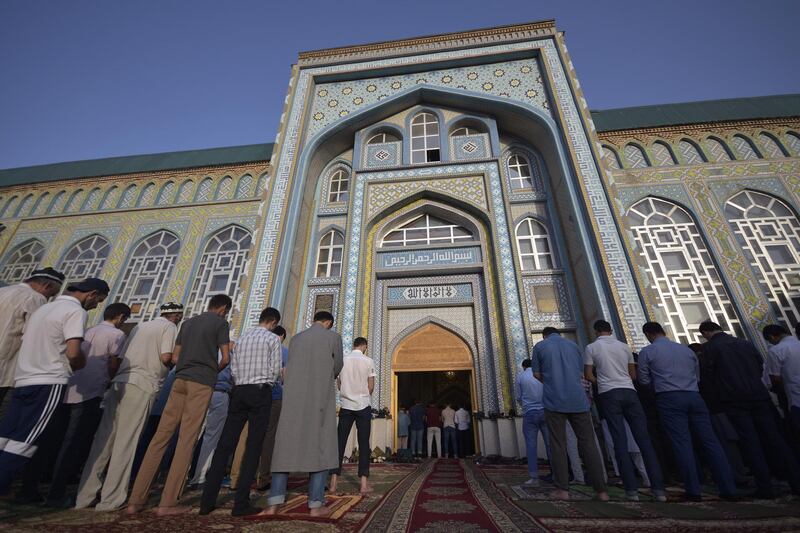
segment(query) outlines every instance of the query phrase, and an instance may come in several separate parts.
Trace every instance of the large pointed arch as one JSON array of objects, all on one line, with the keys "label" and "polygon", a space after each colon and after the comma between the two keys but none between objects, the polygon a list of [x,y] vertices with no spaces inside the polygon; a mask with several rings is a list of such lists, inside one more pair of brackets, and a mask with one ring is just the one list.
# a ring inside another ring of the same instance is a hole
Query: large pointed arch
[{"label": "large pointed arch", "polygon": [[43,243],[39,240],[35,238],[31,238],[15,246],[3,259],[3,261],[0,265],[0,281],[10,284],[23,281],[28,278],[33,271],[38,267],[45,254],[45,248]]}]

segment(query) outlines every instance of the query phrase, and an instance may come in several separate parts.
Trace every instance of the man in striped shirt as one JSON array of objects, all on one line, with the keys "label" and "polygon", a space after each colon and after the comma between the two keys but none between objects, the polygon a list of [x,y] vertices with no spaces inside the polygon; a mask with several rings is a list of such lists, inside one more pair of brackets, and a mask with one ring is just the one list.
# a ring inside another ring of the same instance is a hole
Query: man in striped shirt
[{"label": "man in striped shirt", "polygon": [[200,514],[205,515],[214,510],[226,467],[236,447],[245,423],[249,426],[244,456],[239,476],[232,515],[243,516],[259,513],[261,509],[250,506],[250,488],[256,472],[268,424],[272,398],[272,385],[279,381],[281,376],[282,354],[280,338],[270,331],[280,322],[281,314],[275,308],[266,308],[261,313],[258,326],[246,332],[237,342],[232,352],[231,368],[234,385],[231,395],[227,418],[208,473],[201,501]]}]

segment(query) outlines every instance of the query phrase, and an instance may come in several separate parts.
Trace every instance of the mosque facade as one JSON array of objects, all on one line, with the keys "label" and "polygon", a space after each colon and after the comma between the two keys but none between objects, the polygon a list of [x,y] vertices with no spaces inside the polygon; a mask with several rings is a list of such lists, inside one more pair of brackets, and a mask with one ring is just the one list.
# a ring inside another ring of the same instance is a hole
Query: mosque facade
[{"label": "mosque facade", "polygon": [[800,95],[590,111],[561,33],[550,21],[301,53],[292,70],[277,139],[271,144],[77,162],[0,171],[0,281],[21,282],[36,266],[53,265],[73,280],[91,275],[109,279],[112,300],[133,306],[132,323],[151,318],[162,301],[182,301],[191,315],[200,312],[209,295],[224,291],[235,298],[231,321],[234,334],[253,325],[266,304],[281,309],[289,335],[306,327],[317,310],[330,310],[346,345],[359,335],[367,337],[378,374],[372,406],[392,412],[413,398],[466,404],[486,416],[512,412],[512,380],[545,326],[554,326],[581,345],[591,341],[591,323],[603,317],[636,349],[646,345],[640,326],[648,320],[659,320],[679,343],[697,342],[696,325],[711,317],[730,332],[760,342],[759,329],[772,322],[794,326],[800,318]]}]

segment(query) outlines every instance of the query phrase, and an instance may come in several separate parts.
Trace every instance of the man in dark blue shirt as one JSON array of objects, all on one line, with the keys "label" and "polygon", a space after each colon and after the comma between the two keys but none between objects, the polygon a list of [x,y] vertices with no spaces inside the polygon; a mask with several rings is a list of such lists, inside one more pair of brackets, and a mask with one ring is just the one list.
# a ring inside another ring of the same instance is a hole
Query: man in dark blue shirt
[{"label": "man in dark blue shirt", "polygon": [[699,331],[706,340],[705,352],[708,363],[708,375],[719,398],[721,407],[736,430],[744,453],[754,473],[757,489],[753,497],[772,500],[775,496],[771,482],[771,476],[766,456],[772,454],[783,467],[794,494],[800,494],[800,467],[778,429],[770,395],[762,379],[764,362],[760,353],[751,342],[734,337],[724,332],[718,324],[708,321],[700,324]]},{"label": "man in dark blue shirt", "polygon": [[416,401],[409,411],[409,415],[411,422],[410,428],[411,438],[410,448],[413,455],[418,457],[422,456],[423,444],[423,435],[425,431],[425,409],[421,401]]}]

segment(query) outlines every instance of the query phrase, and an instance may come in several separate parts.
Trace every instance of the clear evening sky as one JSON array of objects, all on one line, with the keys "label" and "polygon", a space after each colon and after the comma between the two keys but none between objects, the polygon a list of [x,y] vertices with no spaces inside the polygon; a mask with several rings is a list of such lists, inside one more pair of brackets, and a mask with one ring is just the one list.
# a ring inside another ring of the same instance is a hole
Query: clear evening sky
[{"label": "clear evening sky", "polygon": [[290,67],[301,51],[555,18],[559,28],[566,32],[566,41],[590,107],[600,109],[662,103],[800,92],[800,0],[775,0],[621,0],[593,1],[493,0],[305,1],[205,0],[0,0],[0,168],[126,155],[269,142],[273,142],[287,91]]}]

